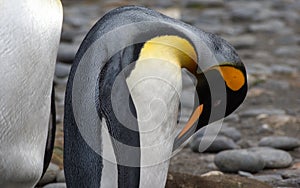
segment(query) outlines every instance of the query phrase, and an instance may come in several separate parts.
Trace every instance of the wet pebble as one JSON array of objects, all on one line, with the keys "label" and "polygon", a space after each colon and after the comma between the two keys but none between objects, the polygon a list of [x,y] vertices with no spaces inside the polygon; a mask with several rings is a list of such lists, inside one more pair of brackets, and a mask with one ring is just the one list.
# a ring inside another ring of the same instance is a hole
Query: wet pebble
[{"label": "wet pebble", "polygon": [[239,130],[238,130],[234,127],[228,127],[226,123],[223,123],[222,127],[220,129],[216,126],[210,126],[209,129],[205,127],[205,128],[200,129],[194,136],[195,137],[212,136],[217,136],[215,135],[223,136],[227,137],[235,141],[237,141],[241,138],[241,134]]},{"label": "wet pebble", "polygon": [[255,36],[251,35],[240,35],[242,36],[228,37],[224,39],[228,40],[236,49],[243,49],[247,48],[248,49],[254,47],[256,43],[256,39]]},{"label": "wet pebble", "polygon": [[258,175],[251,178],[264,182],[268,183],[272,183],[283,179],[282,178],[280,175],[274,174],[270,174],[272,175]]},{"label": "wet pebble", "polygon": [[259,146],[265,146],[280,149],[286,150],[290,150],[294,149],[298,147],[300,147],[300,140],[296,138],[284,136],[268,136],[270,137],[265,137],[260,140],[259,142]]},{"label": "wet pebble", "polygon": [[206,136],[204,137],[199,137],[191,141],[190,145],[191,149],[195,152],[203,152],[202,149],[203,148],[198,146],[200,146],[200,142],[204,145],[209,145],[207,144],[211,143],[207,149],[206,148],[205,152],[209,152],[214,153],[219,152],[224,150],[235,149],[239,148],[239,146],[231,139],[224,136],[218,136],[215,138],[212,136]]},{"label": "wet pebble", "polygon": [[59,62],[57,62],[55,68],[55,76],[59,78],[63,78],[68,77],[71,67],[70,65]]},{"label": "wet pebble", "polygon": [[272,71],[277,74],[283,74],[288,75],[296,72],[297,71],[293,68],[289,66],[285,65],[274,65],[272,66],[271,67]]},{"label": "wet pebble", "polygon": [[265,168],[275,169],[276,168],[284,168],[289,167],[292,163],[292,158],[290,154],[288,152],[281,150],[265,147],[259,147],[255,148],[251,148],[248,150],[260,156],[265,162]]},{"label": "wet pebble", "polygon": [[240,116],[243,117],[255,117],[262,114],[271,115],[280,115],[285,114],[285,111],[280,109],[275,109],[259,108],[252,108],[254,109],[249,109],[245,111],[240,113]]},{"label": "wet pebble", "polygon": [[240,130],[239,132],[236,128],[232,127],[225,127],[221,129],[220,134],[221,135],[223,135],[234,140],[235,141],[236,141],[240,140],[241,136]]},{"label": "wet pebble", "polygon": [[72,64],[73,61],[78,49],[79,45],[78,45],[71,43],[60,43],[59,49],[58,52],[58,60],[62,62]]},{"label": "wet pebble", "polygon": [[279,32],[279,31],[284,29],[285,28],[285,24],[282,22],[278,20],[270,20],[272,21],[268,21],[261,23],[255,23],[250,25],[249,27],[249,31],[256,33],[257,32],[274,33]]},{"label": "wet pebble", "polygon": [[214,161],[216,165],[221,171],[228,172],[234,172],[243,171],[250,172],[254,173],[262,170],[265,166],[264,161],[260,156],[246,150],[242,149],[243,150],[233,150],[223,151],[217,154]]},{"label": "wet pebble", "polygon": [[276,56],[287,57],[297,57],[300,52],[299,46],[281,46],[275,50],[274,53]]},{"label": "wet pebble", "polygon": [[208,7],[219,7],[224,5],[224,1],[222,0],[187,0],[185,1],[181,1],[181,3],[184,3],[186,7],[193,8],[197,8],[197,7],[201,8]]},{"label": "wet pebble", "polygon": [[232,20],[237,21],[250,21],[254,19],[255,15],[257,15],[261,10],[262,5],[260,3],[256,2],[244,3],[246,2],[234,2],[227,4],[227,5],[231,11],[230,12],[230,13]]}]

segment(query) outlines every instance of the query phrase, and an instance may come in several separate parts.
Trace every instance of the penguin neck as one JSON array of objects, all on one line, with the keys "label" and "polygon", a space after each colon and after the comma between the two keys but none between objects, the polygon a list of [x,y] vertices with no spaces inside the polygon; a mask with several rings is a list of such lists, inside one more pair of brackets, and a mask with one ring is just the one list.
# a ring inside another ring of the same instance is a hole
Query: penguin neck
[{"label": "penguin neck", "polygon": [[140,135],[141,165],[140,187],[147,187],[151,184],[151,187],[162,187],[165,185],[170,157],[171,157],[177,122],[177,115],[182,84],[181,77],[181,71],[180,67],[168,62],[161,60],[147,59],[149,60],[137,61],[135,68],[127,79],[127,82],[132,99],[136,109]]},{"label": "penguin neck", "polygon": [[182,81],[181,68],[183,67],[192,71],[196,71],[194,60],[195,54],[190,44],[184,39],[174,36],[165,36],[152,39],[144,44],[139,57],[134,68],[126,81],[128,85],[131,96],[136,109],[140,135],[141,159],[141,166],[140,187],[165,187],[169,163],[172,153],[173,144],[176,134],[176,130],[178,110],[182,86]]}]

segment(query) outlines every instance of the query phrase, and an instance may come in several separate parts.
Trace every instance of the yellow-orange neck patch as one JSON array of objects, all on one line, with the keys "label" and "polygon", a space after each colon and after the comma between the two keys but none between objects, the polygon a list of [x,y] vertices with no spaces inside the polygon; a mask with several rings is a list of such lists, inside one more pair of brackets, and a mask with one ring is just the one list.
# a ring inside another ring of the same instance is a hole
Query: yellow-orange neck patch
[{"label": "yellow-orange neck patch", "polygon": [[197,59],[196,53],[193,47],[187,40],[177,36],[169,35],[165,35],[167,36],[162,36],[156,37],[146,42],[143,47],[140,53],[140,55],[138,61],[145,60],[143,59],[155,58],[165,60],[178,66],[182,68],[187,68],[190,72],[195,73],[197,68],[196,58]]},{"label": "yellow-orange neck patch", "polygon": [[235,67],[227,65],[229,66],[224,65],[226,66],[219,66],[214,68],[217,69],[219,71],[223,78],[226,83],[226,84],[230,89],[234,91],[238,91],[245,83],[245,79],[244,75],[241,70],[240,70]]}]

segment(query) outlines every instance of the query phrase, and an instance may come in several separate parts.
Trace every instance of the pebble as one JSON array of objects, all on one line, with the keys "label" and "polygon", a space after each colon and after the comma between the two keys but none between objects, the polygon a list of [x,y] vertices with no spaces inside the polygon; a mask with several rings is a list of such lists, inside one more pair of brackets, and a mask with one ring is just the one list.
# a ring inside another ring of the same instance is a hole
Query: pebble
[{"label": "pebble", "polygon": [[224,1],[222,0],[188,0],[184,1],[179,1],[183,3],[184,3],[186,7],[191,8],[198,8],[196,7],[200,8],[209,7],[211,8],[212,7],[220,7],[224,5]]},{"label": "pebble", "polygon": [[300,177],[300,170],[294,169],[290,170],[292,169],[287,169],[289,170],[284,170],[280,172],[281,176],[285,179],[293,178],[297,178]]},{"label": "pebble", "polygon": [[227,4],[227,5],[231,11],[230,13],[231,17],[232,20],[237,21],[249,21],[253,20],[254,16],[258,14],[260,12],[261,8],[261,4],[257,2],[243,3],[245,2],[233,2],[235,3],[231,3]]},{"label": "pebble", "polygon": [[[223,123],[223,124],[220,130],[219,127],[210,126],[210,129],[206,129],[206,127],[203,128],[198,131],[194,136],[195,137],[203,137],[204,135],[207,136],[217,136],[215,135],[225,136],[232,139],[232,140],[237,141],[241,138],[241,133],[236,128],[232,127],[228,127],[226,123]],[[206,131],[207,130],[209,131]]]},{"label": "pebble", "polygon": [[66,186],[67,188],[66,183],[50,183],[52,184],[48,184],[42,188],[66,188]]},{"label": "pebble", "polygon": [[268,136],[270,137],[265,137],[260,140],[259,142],[259,146],[265,146],[279,149],[288,150],[292,150],[298,147],[300,147],[300,140],[296,138],[283,136]]},{"label": "pebble", "polygon": [[251,178],[261,181],[268,183],[270,183],[280,180],[282,180],[282,177],[279,175],[273,174],[271,175],[259,175],[252,177]]},{"label": "pebble", "polygon": [[234,113],[235,114],[232,114],[226,117],[224,120],[226,122],[238,123],[240,120],[240,119],[239,115]]},{"label": "pebble", "polygon": [[256,38],[252,35],[247,34],[247,35],[236,36],[234,37],[230,37],[224,38],[230,43],[237,49],[246,49],[253,48],[255,46],[256,42]]},{"label": "pebble", "polygon": [[62,42],[61,44],[60,42],[58,53],[58,59],[57,57],[58,61],[60,61],[66,63],[72,64],[73,61],[78,49],[79,45],[78,45],[71,43],[66,43]]},{"label": "pebble", "polygon": [[282,46],[278,48],[274,51],[274,53],[276,56],[285,57],[297,57],[300,52],[300,50],[298,46]]},{"label": "pebble", "polygon": [[243,117],[255,117],[262,114],[271,115],[280,115],[285,114],[285,111],[280,109],[275,109],[259,108],[252,108],[254,109],[249,109],[240,113],[240,116]]},{"label": "pebble", "polygon": [[249,31],[256,33],[258,32],[273,33],[277,33],[282,29],[284,29],[285,25],[282,21],[276,20],[270,20],[272,21],[267,21],[262,23],[258,23],[252,24],[249,26]]},{"label": "pebble", "polygon": [[236,128],[232,127],[222,127],[221,132],[220,130],[220,135],[223,135],[227,137],[232,139],[233,141],[237,141],[241,139],[241,135],[240,130],[239,132]]},{"label": "pebble", "polygon": [[300,179],[298,178],[293,178],[291,179],[285,179],[277,182],[275,183],[279,186],[287,187],[291,188],[289,187],[295,188],[299,188],[300,186]]},{"label": "pebble", "polygon": [[55,68],[55,76],[59,78],[63,78],[68,77],[71,67],[70,65],[59,62],[57,62]]},{"label": "pebble", "polygon": [[200,142],[205,143],[210,143],[212,140],[212,142],[209,146],[205,151],[206,152],[214,153],[219,152],[225,150],[236,149],[240,147],[231,139],[224,136],[217,136],[214,140],[214,137],[212,136],[206,136],[204,137],[199,137],[193,140],[190,144],[191,149],[195,152],[204,152],[198,149],[201,149],[199,148]]},{"label": "pebble", "polygon": [[295,68],[290,67],[292,66],[282,65],[275,65],[271,66],[272,73],[273,72],[277,74],[281,74],[288,75],[292,74],[296,72]]},{"label": "pebble", "polygon": [[281,150],[265,147],[259,147],[255,148],[251,148],[248,150],[260,156],[265,162],[265,168],[275,169],[276,168],[284,168],[289,167],[292,163],[292,158],[290,154],[288,152]]},{"label": "pebble", "polygon": [[262,170],[265,166],[264,160],[258,155],[256,155],[253,153],[243,149],[241,150],[233,150],[223,151],[217,154],[214,161],[217,167],[222,171],[235,173],[239,171],[244,171],[248,172],[255,173]]},{"label": "pebble", "polygon": [[39,181],[38,185],[44,185],[55,181],[56,177],[56,175],[57,175],[59,171],[59,167],[56,165],[52,163],[50,163],[49,166],[41,180]]},{"label": "pebble", "polygon": [[238,171],[238,175],[245,177],[253,177],[253,174],[252,174],[248,172],[242,171]]}]

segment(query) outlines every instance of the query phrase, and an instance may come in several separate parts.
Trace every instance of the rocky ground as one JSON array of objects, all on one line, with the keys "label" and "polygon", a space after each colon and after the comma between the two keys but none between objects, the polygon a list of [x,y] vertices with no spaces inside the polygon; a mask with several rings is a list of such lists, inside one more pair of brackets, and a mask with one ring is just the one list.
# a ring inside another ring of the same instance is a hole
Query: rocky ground
[{"label": "rocky ground", "polygon": [[[64,178],[62,169],[63,165],[62,155],[63,151],[63,128],[62,124],[63,116],[64,91],[70,66],[80,43],[87,32],[91,27],[105,12],[118,6],[133,4],[142,5],[152,8],[196,26],[206,31],[220,35],[234,45],[247,68],[249,84],[249,91],[245,103],[233,114],[226,119],[219,135],[210,147],[203,153],[198,153],[200,140],[211,139],[210,135],[203,136],[203,131],[199,133],[191,140],[190,145],[186,147],[177,155],[171,161],[167,187],[300,187],[300,95],[300,0],[255,0],[251,1],[241,0],[159,0],[145,1],[98,0],[78,1],[64,0],[64,19],[63,30],[55,76],[56,89],[57,119],[58,124],[54,154],[49,170],[39,184],[40,187],[65,187]],[[210,171],[210,176],[202,175]],[[218,172],[211,171],[223,171],[225,175]]]}]

